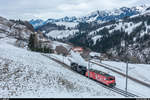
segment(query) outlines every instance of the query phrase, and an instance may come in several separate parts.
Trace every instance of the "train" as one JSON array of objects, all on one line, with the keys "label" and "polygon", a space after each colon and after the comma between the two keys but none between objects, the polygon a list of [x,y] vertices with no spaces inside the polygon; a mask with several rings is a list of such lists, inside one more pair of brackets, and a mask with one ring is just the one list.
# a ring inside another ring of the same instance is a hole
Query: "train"
[{"label": "train", "polygon": [[76,63],[71,63],[71,69],[77,72],[78,73],[79,73],[87,77],[89,77],[89,78],[99,82],[100,83],[104,85],[109,87],[113,87],[117,85],[116,84],[115,77],[104,72],[92,69],[87,69],[87,67],[80,65],[79,65]]}]

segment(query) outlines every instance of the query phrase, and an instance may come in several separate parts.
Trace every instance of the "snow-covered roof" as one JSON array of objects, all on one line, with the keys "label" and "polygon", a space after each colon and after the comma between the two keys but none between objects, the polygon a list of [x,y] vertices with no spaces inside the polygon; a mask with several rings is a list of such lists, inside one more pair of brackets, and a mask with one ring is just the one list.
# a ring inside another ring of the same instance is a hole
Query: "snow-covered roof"
[{"label": "snow-covered roof", "polygon": [[99,53],[94,52],[90,52],[90,56],[96,56],[100,57],[101,54]]}]

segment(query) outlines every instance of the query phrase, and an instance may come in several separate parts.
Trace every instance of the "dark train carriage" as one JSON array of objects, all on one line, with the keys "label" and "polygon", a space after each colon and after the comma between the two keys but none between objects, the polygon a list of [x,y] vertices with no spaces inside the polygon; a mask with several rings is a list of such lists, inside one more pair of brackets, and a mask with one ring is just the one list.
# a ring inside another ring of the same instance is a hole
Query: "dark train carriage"
[{"label": "dark train carriage", "polygon": [[77,72],[83,75],[85,75],[86,71],[87,73],[87,68],[84,66],[79,65],[75,63],[71,63],[71,69],[72,69]]}]

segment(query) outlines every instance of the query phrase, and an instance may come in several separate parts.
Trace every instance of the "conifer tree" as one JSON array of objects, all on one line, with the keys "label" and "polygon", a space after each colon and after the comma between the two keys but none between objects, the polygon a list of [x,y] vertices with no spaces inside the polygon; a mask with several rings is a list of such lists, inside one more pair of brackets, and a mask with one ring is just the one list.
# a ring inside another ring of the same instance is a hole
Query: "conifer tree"
[{"label": "conifer tree", "polygon": [[29,41],[28,45],[29,49],[33,51],[34,49],[34,35],[32,33],[29,38]]}]

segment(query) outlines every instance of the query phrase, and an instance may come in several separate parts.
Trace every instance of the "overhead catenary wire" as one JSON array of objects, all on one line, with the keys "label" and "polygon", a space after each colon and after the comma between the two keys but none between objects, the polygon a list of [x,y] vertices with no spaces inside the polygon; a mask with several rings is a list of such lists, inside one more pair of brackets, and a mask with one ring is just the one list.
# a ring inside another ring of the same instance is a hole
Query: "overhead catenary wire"
[{"label": "overhead catenary wire", "polygon": [[[121,95],[126,96],[126,92],[123,90],[116,87],[115,88],[111,88],[106,86],[102,84],[98,84],[105,88],[117,93]],[[65,67],[66,68],[70,70],[70,67],[70,66],[66,64],[59,60],[57,60],[54,56],[54,58],[50,56],[43,54],[42,55],[51,59],[59,63]],[[128,97],[138,97],[138,96],[129,92],[127,93]],[[72,70],[71,70],[71,71],[76,72]],[[97,83],[98,83],[98,82],[97,81]],[[110,92],[110,91],[109,90],[109,92]]]}]

